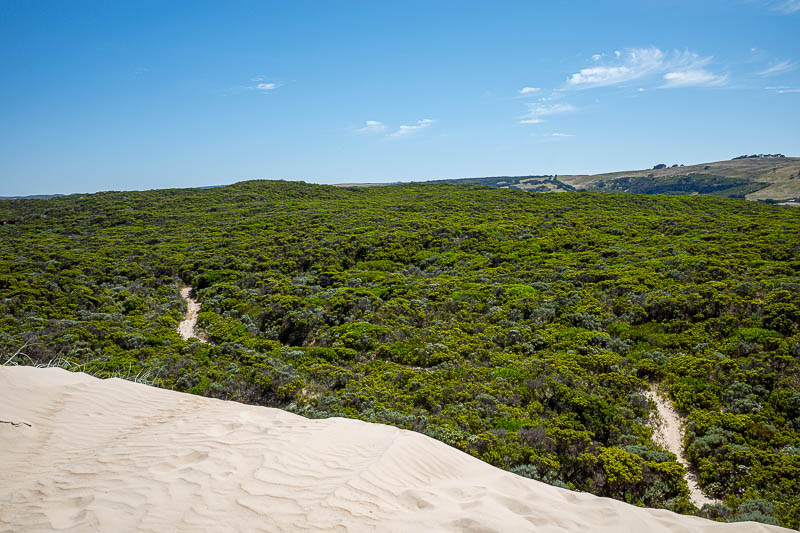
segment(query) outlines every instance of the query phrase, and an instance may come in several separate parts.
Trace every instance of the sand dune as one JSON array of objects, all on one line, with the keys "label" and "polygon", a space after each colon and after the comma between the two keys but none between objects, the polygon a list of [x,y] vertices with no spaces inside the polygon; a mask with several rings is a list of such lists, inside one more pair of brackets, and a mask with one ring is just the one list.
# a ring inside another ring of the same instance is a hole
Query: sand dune
[{"label": "sand dune", "polygon": [[345,419],[311,420],[275,409],[243,405],[157,389],[117,379],[105,380],[57,369],[0,367],[0,487],[0,531],[150,531],[154,532],[241,531],[463,531],[724,532],[789,531],[753,523],[722,524],[660,510],[641,509],[617,501],[559,489],[504,472],[423,435],[386,426]]}]

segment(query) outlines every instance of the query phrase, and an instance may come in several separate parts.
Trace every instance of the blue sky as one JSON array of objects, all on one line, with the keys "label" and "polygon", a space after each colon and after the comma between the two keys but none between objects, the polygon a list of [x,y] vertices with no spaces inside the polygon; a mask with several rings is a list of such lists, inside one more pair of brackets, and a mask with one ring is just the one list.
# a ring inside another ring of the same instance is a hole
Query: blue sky
[{"label": "blue sky", "polygon": [[213,185],[255,178],[295,179],[323,183],[382,181],[500,175],[589,173],[649,167],[657,163],[697,163],[762,152],[800,155],[800,0],[465,2],[432,1],[374,2],[103,2],[0,1],[0,195],[57,193]]}]

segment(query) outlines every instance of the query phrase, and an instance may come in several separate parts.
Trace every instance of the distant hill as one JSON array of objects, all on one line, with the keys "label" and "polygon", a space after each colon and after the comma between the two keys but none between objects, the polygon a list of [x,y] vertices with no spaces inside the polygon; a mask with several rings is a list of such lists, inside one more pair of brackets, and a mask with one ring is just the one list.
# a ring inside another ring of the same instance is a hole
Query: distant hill
[{"label": "distant hill", "polygon": [[580,190],[650,193],[655,194],[709,194],[720,196],[745,198],[749,200],[769,200],[779,202],[800,201],[800,158],[776,156],[741,156],[731,160],[685,166],[671,166],[664,168],[629,171],[590,175],[559,176],[559,180]]},{"label": "distant hill", "polygon": [[510,176],[490,177],[464,178],[445,180],[435,180],[423,182],[424,183],[439,184],[445,183],[462,184],[481,185],[504,188],[520,189],[532,192],[556,192],[573,191],[576,189],[570,185],[558,180],[557,176],[549,175],[540,175],[536,176]]},{"label": "distant hill", "polygon": [[557,192],[580,191],[683,195],[699,194],[764,201],[800,206],[800,158],[783,156],[776,154],[764,156],[740,156],[731,160],[685,166],[658,164],[650,169],[625,171],[592,175],[571,175],[511,176],[469,178],[429,181],[423,183],[479,184],[494,187],[524,190],[531,192]]},{"label": "distant hill", "polygon": [[[800,207],[800,157],[787,157],[780,154],[742,155],[729,160],[685,166],[676,164],[670,165],[660,163],[649,169],[622,171],[590,175],[539,175],[478,177],[420,181],[426,184],[448,184],[475,185],[522,190],[530,192],[570,192],[579,191],[647,194],[688,195],[698,194],[751,200]],[[60,193],[51,195],[0,196],[0,200],[29,199],[50,199],[66,196]],[[397,186],[408,182],[396,182],[386,183],[342,183],[335,186],[349,187]],[[197,187],[197,189],[214,189],[222,185]]]},{"label": "distant hill", "polygon": [[[17,196],[0,196],[0,200],[27,200],[31,199],[35,200],[37,199],[46,200],[68,196],[83,194],[88,194],[84,193],[76,192],[78,193],[60,194],[25,195]],[[213,189],[226,186],[224,185],[211,185],[209,186],[199,186],[194,188],[201,190]],[[115,192],[109,189],[108,191],[97,191],[100,192]]]},{"label": "distant hill", "polygon": [[16,196],[0,196],[0,200],[4,200],[27,199],[50,199],[65,196],[64,194],[54,194],[50,195],[38,195]]}]

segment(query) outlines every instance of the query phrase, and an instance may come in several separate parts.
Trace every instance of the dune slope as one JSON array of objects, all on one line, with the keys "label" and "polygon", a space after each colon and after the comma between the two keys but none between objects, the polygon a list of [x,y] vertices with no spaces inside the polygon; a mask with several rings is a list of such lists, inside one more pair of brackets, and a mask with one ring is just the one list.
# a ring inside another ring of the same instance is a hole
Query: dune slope
[{"label": "dune slope", "polygon": [[660,510],[637,508],[617,501],[560,489],[504,472],[423,435],[386,426],[345,419],[310,420],[283,411],[187,395],[115,379],[105,380],[52,368],[0,367],[0,531],[462,531],[729,532],[788,531],[755,523],[722,524]]}]

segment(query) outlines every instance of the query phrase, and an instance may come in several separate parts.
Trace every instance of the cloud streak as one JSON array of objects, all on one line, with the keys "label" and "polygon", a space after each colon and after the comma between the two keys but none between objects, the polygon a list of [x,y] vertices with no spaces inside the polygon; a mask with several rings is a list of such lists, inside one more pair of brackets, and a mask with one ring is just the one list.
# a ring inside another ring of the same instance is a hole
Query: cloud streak
[{"label": "cloud streak", "polygon": [[543,117],[574,112],[576,108],[570,104],[564,103],[560,103],[548,104],[539,102],[537,103],[529,103],[525,105],[528,107],[528,112],[520,118],[519,123],[522,124],[536,124],[544,122]]},{"label": "cloud streak", "polygon": [[[630,48],[623,51],[615,51],[613,62],[595,65],[581,69],[567,77],[566,89],[583,89],[622,85],[635,81],[653,80],[661,78],[663,82],[662,88],[698,86],[719,86],[726,83],[727,76],[712,73],[705,68],[712,61],[712,57],[704,57],[692,52],[684,51],[665,52],[656,47]],[[604,56],[596,53],[591,59],[598,64]]]},{"label": "cloud streak", "polygon": [[273,82],[269,82],[265,76],[259,75],[251,78],[250,77],[250,81],[254,83],[254,85],[247,86],[247,89],[265,93],[272,91],[278,88],[280,84]]},{"label": "cloud streak", "polygon": [[796,12],[800,11],[800,0],[782,0],[773,6],[772,10],[785,14],[792,14]]},{"label": "cloud streak", "polygon": [[779,74],[787,72],[796,69],[796,64],[788,60],[784,60],[776,63],[761,71],[757,73],[760,76],[765,77]]},{"label": "cloud streak", "polygon": [[398,129],[394,132],[389,135],[392,137],[404,137],[412,134],[420,130],[430,127],[434,122],[434,120],[428,118],[419,120],[413,125],[400,125]]},{"label": "cloud streak", "polygon": [[410,136],[433,125],[436,121],[430,118],[426,118],[417,121],[413,124],[399,125],[396,130],[389,132],[392,128],[388,125],[380,121],[374,120],[366,120],[363,127],[352,130],[356,134],[380,136],[387,138],[397,138]]},{"label": "cloud streak", "polygon": [[665,83],[659,87],[664,88],[695,87],[697,86],[710,87],[724,85],[727,81],[727,75],[719,76],[702,69],[690,70],[666,73],[663,77]]},{"label": "cloud streak", "polygon": [[789,86],[771,86],[764,89],[775,92],[778,94],[787,94],[800,93],[800,88],[793,87]]},{"label": "cloud streak", "polygon": [[387,127],[386,125],[379,121],[371,120],[367,120],[362,128],[357,129],[356,132],[362,134],[371,134],[373,135],[380,134],[386,131]]},{"label": "cloud streak", "polygon": [[258,75],[251,78],[250,77],[250,81],[254,83],[254,85],[250,85],[245,88],[263,93],[267,93],[276,89],[281,85],[275,82],[268,81],[266,77],[262,75]]}]

